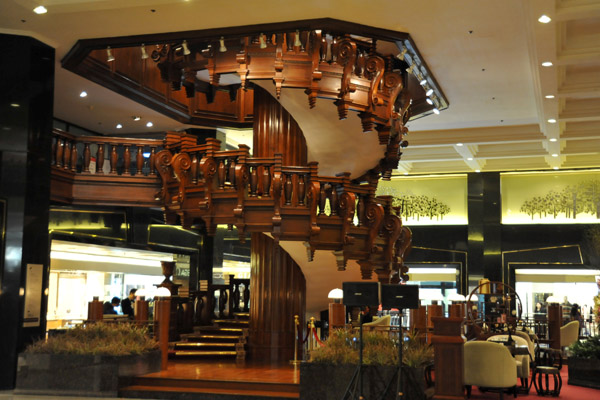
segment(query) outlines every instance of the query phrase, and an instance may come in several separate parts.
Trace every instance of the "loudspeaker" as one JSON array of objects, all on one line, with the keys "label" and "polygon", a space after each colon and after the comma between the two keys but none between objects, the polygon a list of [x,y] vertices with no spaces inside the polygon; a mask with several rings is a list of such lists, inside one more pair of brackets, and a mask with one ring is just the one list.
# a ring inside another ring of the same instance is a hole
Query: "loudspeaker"
[{"label": "loudspeaker", "polygon": [[375,282],[343,282],[343,303],[347,306],[372,306],[379,305],[379,283]]},{"label": "loudspeaker", "polygon": [[417,285],[382,284],[381,287],[382,309],[389,309],[393,308],[402,309],[417,309],[419,306],[419,289]]}]

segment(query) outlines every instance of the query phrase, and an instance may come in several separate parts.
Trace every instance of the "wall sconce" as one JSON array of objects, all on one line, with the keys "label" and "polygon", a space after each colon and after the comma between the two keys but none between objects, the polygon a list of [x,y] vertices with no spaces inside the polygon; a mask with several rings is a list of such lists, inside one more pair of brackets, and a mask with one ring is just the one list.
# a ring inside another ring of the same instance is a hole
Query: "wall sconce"
[{"label": "wall sconce", "polygon": [[296,30],[295,38],[294,43],[294,47],[301,47],[302,45],[301,41],[300,40],[300,34],[299,30]]},{"label": "wall sconce", "polygon": [[183,50],[183,54],[186,55],[190,55],[191,53],[191,51],[190,51],[186,40],[183,40],[182,44]]},{"label": "wall sconce", "polygon": [[227,50],[226,46],[225,45],[225,40],[223,36],[222,36],[219,41],[220,43],[219,51],[222,52],[226,52]]},{"label": "wall sconce", "polygon": [[143,60],[149,58],[149,56],[146,51],[145,44],[142,44],[141,47],[141,59]]},{"label": "wall sconce", "polygon": [[267,47],[266,40],[264,33],[261,33],[259,37],[260,48],[263,49]]},{"label": "wall sconce", "polygon": [[108,46],[107,49],[107,62],[113,62],[115,59],[112,53],[110,46]]}]

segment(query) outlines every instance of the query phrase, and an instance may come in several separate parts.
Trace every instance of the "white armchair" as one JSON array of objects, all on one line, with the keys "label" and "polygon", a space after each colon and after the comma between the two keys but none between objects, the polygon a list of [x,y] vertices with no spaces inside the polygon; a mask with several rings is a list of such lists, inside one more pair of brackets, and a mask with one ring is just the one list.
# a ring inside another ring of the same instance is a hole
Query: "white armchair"
[{"label": "white armchair", "polygon": [[500,389],[500,399],[503,400],[503,389],[511,388],[516,398],[517,392],[517,364],[507,347],[494,343],[486,341],[471,341],[464,344],[464,384],[467,389],[467,397],[470,397],[472,385],[487,388],[496,388]]},{"label": "white armchair", "polygon": [[375,319],[371,322],[363,324],[363,329],[370,330],[390,330],[391,319],[391,315],[385,315]]},{"label": "white armchair", "polygon": [[[511,335],[511,337],[514,341],[516,346],[527,348],[529,354],[518,354],[514,356],[517,366],[517,376],[521,381],[522,387],[527,390],[529,389],[530,383],[531,363],[533,362],[535,356],[535,352],[532,353],[526,340],[518,335]],[[493,342],[499,341],[500,342],[505,342],[509,339],[507,334],[500,334],[489,337],[487,340]]]}]

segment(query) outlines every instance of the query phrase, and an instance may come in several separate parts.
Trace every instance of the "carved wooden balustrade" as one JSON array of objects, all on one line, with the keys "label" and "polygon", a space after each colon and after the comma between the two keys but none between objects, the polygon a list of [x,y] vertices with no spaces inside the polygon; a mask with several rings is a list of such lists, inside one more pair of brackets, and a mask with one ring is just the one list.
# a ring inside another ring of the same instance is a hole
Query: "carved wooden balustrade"
[{"label": "carved wooden balustrade", "polygon": [[317,162],[304,166],[283,166],[281,156],[254,158],[249,156],[249,147],[242,145],[236,150],[220,151],[220,141],[208,138],[205,144],[198,145],[195,138],[185,134],[167,133],[165,149],[157,153],[156,168],[162,180],[162,188],[157,194],[164,207],[166,222],[172,224],[179,223],[185,228],[204,223],[209,234],[214,233],[218,224],[236,225],[242,242],[247,232],[270,232],[276,241],[285,240],[302,241],[306,243],[310,259],[316,250],[333,250],[338,260],[338,269],[344,270],[348,259],[358,260],[363,277],[368,280],[375,271],[381,281],[407,279],[402,260],[411,243],[410,231],[402,225],[401,219],[391,212],[391,198],[386,196],[375,197],[377,181],[376,177],[363,184],[352,182],[348,173],[331,177],[319,176]]},{"label": "carved wooden balustrade", "polygon": [[195,323],[201,325],[210,325],[213,319],[232,318],[235,313],[249,313],[250,287],[250,279],[237,279],[230,275],[228,284],[209,284],[205,281],[200,281],[200,290],[192,294],[195,304]]},{"label": "carved wooden balustrade", "polygon": [[77,204],[158,206],[154,194],[159,184],[158,177],[154,166],[157,150],[163,150],[163,140],[113,138],[90,136],[76,136],[54,129],[52,147],[52,181],[51,190],[52,200]]}]

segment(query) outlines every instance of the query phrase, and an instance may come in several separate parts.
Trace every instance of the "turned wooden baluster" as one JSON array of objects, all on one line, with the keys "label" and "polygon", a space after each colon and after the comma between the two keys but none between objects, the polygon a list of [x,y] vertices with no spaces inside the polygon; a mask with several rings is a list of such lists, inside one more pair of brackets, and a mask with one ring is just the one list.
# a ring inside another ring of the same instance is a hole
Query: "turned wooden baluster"
[{"label": "turned wooden baluster", "polygon": [[219,161],[218,168],[218,172],[217,176],[218,180],[218,185],[219,189],[224,189],[225,183],[225,164],[224,159],[220,159]]},{"label": "turned wooden baluster", "polygon": [[143,146],[135,146],[137,147],[136,160],[136,175],[142,175],[143,173],[142,169],[143,169],[144,160],[143,153]]},{"label": "turned wooden baluster", "polygon": [[262,195],[265,197],[270,197],[270,188],[271,178],[269,166],[263,166],[263,191]]},{"label": "turned wooden baluster", "polygon": [[292,191],[293,186],[292,181],[292,174],[285,174],[284,192],[285,200],[285,205],[291,205],[292,194],[293,190]]},{"label": "turned wooden baluster", "polygon": [[229,167],[228,171],[229,177],[229,181],[234,188],[236,187],[235,176],[235,167],[236,165],[235,160],[236,159],[232,158],[230,159],[229,160]]},{"label": "turned wooden baluster", "polygon": [[103,172],[104,158],[104,144],[98,144],[97,157],[97,171],[102,172]]},{"label": "turned wooden baluster", "polygon": [[327,189],[330,185],[327,183],[323,183],[320,188],[319,205],[319,215],[324,215],[325,213],[325,208],[327,197],[326,189],[327,191]]},{"label": "turned wooden baluster", "polygon": [[124,145],[124,169],[122,173],[124,175],[131,175],[131,169],[130,171],[131,164],[131,160],[130,145]]},{"label": "turned wooden baluster", "polygon": [[156,174],[155,165],[156,153],[155,155],[156,149],[156,147],[151,147],[151,151],[149,159],[149,166],[150,170],[149,174],[151,175],[155,175]]},{"label": "turned wooden baluster", "polygon": [[305,205],[306,187],[305,179],[305,175],[304,174],[300,174],[298,178],[298,205]]},{"label": "turned wooden baluster", "polygon": [[111,169],[109,173],[114,175],[117,174],[117,167],[118,155],[116,149],[117,151],[117,145],[115,144],[111,144],[110,165]]},{"label": "turned wooden baluster", "polygon": [[64,149],[65,143],[64,145],[64,140],[60,138],[57,138],[56,160],[56,166],[58,167],[62,167],[63,163],[63,157]]},{"label": "turned wooden baluster", "polygon": [[250,175],[250,197],[255,197],[257,196],[256,191],[257,191],[258,179],[258,171],[256,166],[253,166]]},{"label": "turned wooden baluster", "polygon": [[84,142],[84,151],[83,172],[86,173],[90,172],[89,169],[91,158],[90,148],[90,144],[88,142]]},{"label": "turned wooden baluster", "polygon": [[358,225],[356,226],[363,226],[365,222],[364,220],[365,202],[364,195],[360,194],[359,197],[357,206],[358,220]]},{"label": "turned wooden baluster", "polygon": [[193,184],[197,184],[198,182],[198,152],[194,152],[192,155],[192,162],[190,170],[191,178]]},{"label": "turned wooden baluster", "polygon": [[70,168],[72,172],[76,172],[77,170],[77,162],[78,154],[76,144],[75,140],[74,142],[73,140],[72,145],[70,161]]},{"label": "turned wooden baluster", "polygon": [[334,216],[338,215],[338,194],[336,188],[336,186],[332,185],[331,184],[330,201],[330,205],[331,211],[330,216]]},{"label": "turned wooden baluster", "polygon": [[63,159],[62,164],[64,169],[69,169],[71,149],[71,143],[70,143],[65,140],[63,154]]}]

